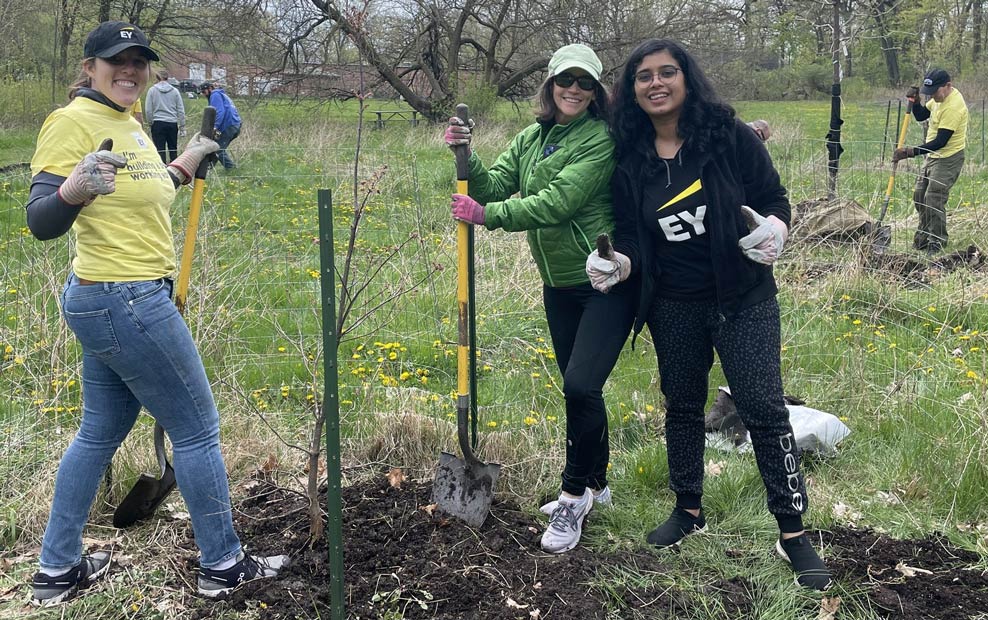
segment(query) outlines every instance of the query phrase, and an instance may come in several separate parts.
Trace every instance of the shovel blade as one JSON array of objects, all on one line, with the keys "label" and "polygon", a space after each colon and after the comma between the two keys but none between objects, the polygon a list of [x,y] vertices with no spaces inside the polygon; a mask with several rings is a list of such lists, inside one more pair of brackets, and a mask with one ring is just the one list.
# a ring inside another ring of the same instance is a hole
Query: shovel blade
[{"label": "shovel blade", "polygon": [[177,485],[174,470],[170,464],[166,462],[165,467],[160,479],[148,474],[141,474],[138,481],[119,505],[114,513],[113,522],[114,526],[122,529],[130,526],[153,515],[157,508]]},{"label": "shovel blade", "polygon": [[471,465],[452,454],[441,452],[434,482],[432,500],[440,511],[458,518],[475,528],[481,527],[486,519],[493,501],[495,485],[500,471],[500,464],[483,464]]},{"label": "shovel blade", "polygon": [[888,226],[879,225],[872,231],[872,243],[871,250],[873,254],[879,256],[885,254],[891,243],[891,228]]}]

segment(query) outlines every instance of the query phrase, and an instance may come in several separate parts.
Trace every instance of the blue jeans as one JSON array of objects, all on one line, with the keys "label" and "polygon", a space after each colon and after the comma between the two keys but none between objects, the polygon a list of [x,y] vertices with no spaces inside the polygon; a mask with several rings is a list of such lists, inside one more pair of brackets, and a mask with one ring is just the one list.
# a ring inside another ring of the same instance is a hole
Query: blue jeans
[{"label": "blue jeans", "polygon": [[236,168],[236,164],[228,154],[227,149],[231,142],[238,137],[241,129],[240,125],[232,125],[221,132],[215,141],[219,144],[220,148],[217,154],[219,160],[226,169]]},{"label": "blue jeans", "polygon": [[142,406],[163,426],[172,442],[174,467],[178,485],[188,507],[202,566],[209,568],[237,555],[242,547],[233,527],[226,470],[219,447],[219,417],[200,356],[185,323],[171,299],[171,280],[82,284],[71,274],[62,293],[62,306],[66,323],[80,341],[83,351],[83,412],[79,431],[63,456],[58,470],[51,512],[43,540],[40,561],[42,568],[54,571],[75,566],[81,560],[82,532],[102,477],[114,454],[135,423]]}]

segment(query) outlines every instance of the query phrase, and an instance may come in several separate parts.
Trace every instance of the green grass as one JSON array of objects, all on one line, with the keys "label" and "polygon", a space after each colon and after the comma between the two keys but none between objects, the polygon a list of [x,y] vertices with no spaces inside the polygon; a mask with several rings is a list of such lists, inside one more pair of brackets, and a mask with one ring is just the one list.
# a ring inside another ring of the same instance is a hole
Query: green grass
[{"label": "green grass", "polygon": [[[982,527],[988,520],[988,356],[988,291],[983,274],[963,269],[912,287],[887,272],[862,270],[854,247],[830,247],[795,238],[778,268],[783,325],[783,368],[786,391],[842,418],[852,430],[836,457],[806,462],[811,504],[808,522],[818,528],[848,521],[833,509],[839,501],[857,513],[856,523],[908,537],[941,530],[959,545],[988,554]],[[341,269],[352,213],[358,108],[356,103],[296,106],[276,101],[244,105],[245,132],[231,149],[241,168],[209,177],[186,317],[200,346],[222,414],[224,451],[234,484],[243,480],[272,453],[290,475],[300,475],[304,457],[278,441],[268,423],[290,442],[303,442],[311,420],[311,395],[322,387],[316,189],[332,189],[337,269]],[[445,420],[455,417],[455,234],[448,214],[454,167],[438,126],[394,124],[379,132],[363,125],[358,191],[376,170],[381,172],[356,240],[353,287],[367,286],[357,317],[392,298],[341,339],[339,363],[345,463],[367,462],[372,446],[388,445],[387,461],[427,476],[437,455],[412,414]],[[25,230],[23,211],[30,173],[18,169],[0,177],[0,476],[1,560],[0,593],[24,583],[32,570],[50,499],[55,463],[78,424],[80,352],[58,317],[57,298],[70,256],[67,240],[38,243]],[[483,458],[507,464],[501,489],[535,511],[538,499],[557,490],[564,432],[561,385],[541,307],[540,286],[522,235],[477,231],[478,361]],[[765,509],[764,490],[752,457],[708,451],[705,459],[721,463],[722,473],[706,480],[705,502],[714,535],[690,540],[661,576],[633,569],[602,577],[600,587],[619,597],[622,582],[675,586],[703,604],[688,611],[690,618],[724,618],[704,587],[739,574],[753,584],[754,618],[788,618],[816,612],[817,598],[782,587],[792,580],[787,568],[770,556],[775,524]],[[618,507],[595,515],[585,536],[594,547],[643,551],[643,536],[672,509],[654,355],[647,332],[624,351],[606,389],[612,441],[611,477]],[[769,146],[794,204],[827,194],[825,139],[829,103],[738,103],[743,118],[768,118],[775,131]],[[846,106],[838,194],[877,215],[890,171],[881,160],[886,104],[851,102]],[[118,545],[136,556],[133,566],[114,577],[116,584],[69,607],[76,618],[133,608],[125,617],[170,617],[133,593],[137,584],[175,579],[174,569],[136,551],[150,533],[147,527],[125,535]],[[975,137],[981,121],[972,115],[972,154],[949,203],[951,249],[986,243],[988,178]],[[917,162],[900,164],[888,219],[894,230],[892,252],[906,253],[915,223],[910,198]],[[506,104],[476,130],[476,151],[489,162],[528,119]],[[125,492],[140,471],[151,470],[150,423],[141,423],[117,456],[116,492]],[[36,125],[11,127],[0,136],[0,165],[30,160]],[[842,591],[841,618],[875,618],[862,593]],[[182,246],[188,195],[181,194],[173,210],[176,245]],[[93,538],[105,541],[113,536],[104,506],[94,513]],[[370,280],[367,275],[412,234],[417,235]],[[182,524],[163,522],[165,550]],[[15,601],[0,599],[0,616],[22,610]],[[187,589],[169,592],[170,601],[193,604]],[[710,380],[711,395],[726,380],[716,365]],[[204,103],[188,101],[191,127]],[[452,448],[454,435],[434,439]],[[922,141],[914,125],[908,143]],[[403,435],[387,420],[402,420]]]}]

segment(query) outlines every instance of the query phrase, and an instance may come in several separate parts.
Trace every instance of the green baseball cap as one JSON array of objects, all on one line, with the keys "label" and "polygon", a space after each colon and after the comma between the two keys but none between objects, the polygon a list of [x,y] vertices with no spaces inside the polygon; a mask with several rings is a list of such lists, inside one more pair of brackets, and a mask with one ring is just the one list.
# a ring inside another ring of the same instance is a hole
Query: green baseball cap
[{"label": "green baseball cap", "polygon": [[578,68],[585,70],[590,76],[599,82],[602,71],[602,64],[593,50],[588,46],[581,44],[569,44],[558,49],[552,56],[548,64],[549,76],[557,75],[567,69]]}]

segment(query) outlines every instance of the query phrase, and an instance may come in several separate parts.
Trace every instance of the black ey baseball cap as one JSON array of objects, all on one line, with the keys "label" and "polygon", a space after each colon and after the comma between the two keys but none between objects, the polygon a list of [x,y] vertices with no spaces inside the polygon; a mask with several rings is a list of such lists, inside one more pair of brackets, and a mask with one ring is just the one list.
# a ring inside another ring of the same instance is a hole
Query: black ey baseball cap
[{"label": "black ey baseball cap", "polygon": [[102,23],[88,34],[84,48],[84,58],[110,58],[127,49],[134,47],[140,48],[146,57],[154,61],[160,60],[158,54],[150,47],[147,37],[141,29],[129,23],[120,21],[110,21]]},{"label": "black ey baseball cap", "polygon": [[933,94],[936,90],[950,82],[950,76],[944,69],[933,69],[925,76],[921,90],[922,94],[929,96]]}]

